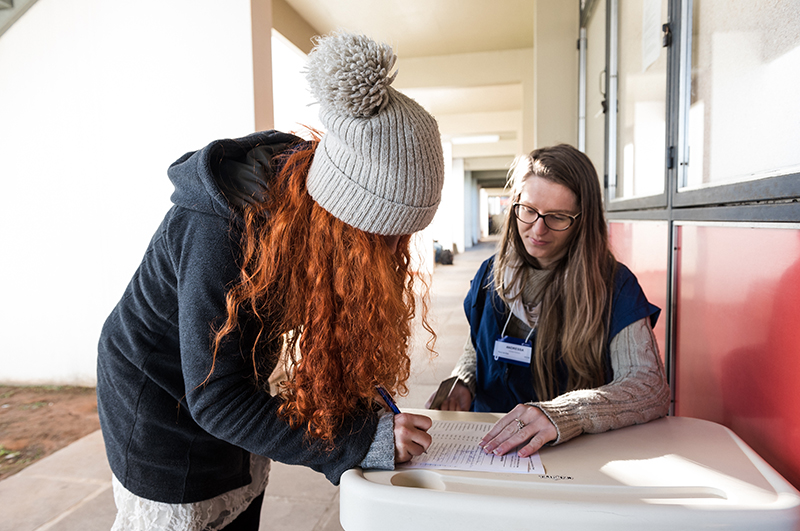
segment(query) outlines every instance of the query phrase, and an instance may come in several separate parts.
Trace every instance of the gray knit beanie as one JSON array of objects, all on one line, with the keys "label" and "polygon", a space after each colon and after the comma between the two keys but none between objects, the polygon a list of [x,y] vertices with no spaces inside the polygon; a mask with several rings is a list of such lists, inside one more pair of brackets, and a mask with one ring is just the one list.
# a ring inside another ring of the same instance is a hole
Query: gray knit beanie
[{"label": "gray knit beanie", "polygon": [[379,44],[364,36],[341,33],[335,33],[319,39],[309,56],[306,74],[312,92],[320,104],[319,116],[327,131],[316,150],[307,181],[307,188],[312,198],[323,208],[337,218],[363,231],[383,235],[410,234],[424,228],[432,221],[440,201],[444,177],[444,166],[440,136],[435,119],[414,101],[389,86],[397,73],[389,75],[397,59],[389,45]]}]

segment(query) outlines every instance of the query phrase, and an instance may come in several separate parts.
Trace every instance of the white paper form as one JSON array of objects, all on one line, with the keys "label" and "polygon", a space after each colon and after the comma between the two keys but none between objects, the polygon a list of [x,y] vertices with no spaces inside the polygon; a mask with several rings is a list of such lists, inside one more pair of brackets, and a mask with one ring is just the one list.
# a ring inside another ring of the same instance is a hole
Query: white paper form
[{"label": "white paper form", "polygon": [[494,423],[434,420],[428,432],[432,437],[432,443],[425,454],[414,457],[411,461],[398,465],[397,469],[440,469],[531,474],[544,474],[545,471],[538,452],[527,458],[521,458],[513,451],[503,457],[485,453],[477,444],[492,427]]}]

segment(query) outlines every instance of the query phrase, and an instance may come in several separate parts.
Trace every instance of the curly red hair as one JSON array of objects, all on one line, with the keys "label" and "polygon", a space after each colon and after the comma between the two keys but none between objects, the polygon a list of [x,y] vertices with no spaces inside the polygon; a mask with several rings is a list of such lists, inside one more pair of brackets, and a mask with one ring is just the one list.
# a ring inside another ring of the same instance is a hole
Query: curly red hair
[{"label": "curly red hair", "polygon": [[345,419],[357,410],[372,407],[376,384],[401,395],[408,393],[406,383],[410,374],[409,342],[416,306],[414,284],[416,279],[423,283],[422,324],[432,336],[427,348],[431,351],[435,335],[427,320],[428,285],[410,267],[409,235],[402,237],[393,255],[381,236],[364,232],[342,222],[320,207],[306,191],[306,177],[318,142],[314,141],[293,150],[269,188],[269,197],[266,202],[245,207],[243,216],[241,280],[227,295],[227,318],[215,336],[215,355],[222,340],[239,328],[239,311],[255,316],[260,330],[251,354],[256,377],[266,381],[268,375],[259,374],[259,367],[272,367],[275,363],[264,363],[265,349],[258,346],[282,340],[289,362],[289,379],[282,383],[280,393],[284,401],[279,411],[295,429],[306,425],[309,435],[331,442]]}]

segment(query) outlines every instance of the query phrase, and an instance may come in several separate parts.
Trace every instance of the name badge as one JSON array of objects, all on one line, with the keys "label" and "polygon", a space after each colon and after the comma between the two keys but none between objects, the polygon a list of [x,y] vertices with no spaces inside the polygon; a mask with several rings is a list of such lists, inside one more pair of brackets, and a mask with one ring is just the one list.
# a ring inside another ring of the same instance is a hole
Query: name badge
[{"label": "name badge", "polygon": [[495,360],[525,366],[529,366],[531,361],[532,353],[532,344],[528,341],[508,336],[504,336],[495,341],[493,356]]}]

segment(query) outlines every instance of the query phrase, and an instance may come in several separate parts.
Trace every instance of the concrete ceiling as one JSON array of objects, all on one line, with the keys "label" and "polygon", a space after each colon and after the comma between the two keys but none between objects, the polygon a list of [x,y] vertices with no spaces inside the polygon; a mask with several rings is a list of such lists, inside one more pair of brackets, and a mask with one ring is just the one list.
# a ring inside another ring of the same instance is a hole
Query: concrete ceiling
[{"label": "concrete ceiling", "polygon": [[315,28],[323,33],[339,29],[361,32],[393,46],[399,58],[419,57],[527,48],[533,46],[533,0],[286,0],[292,7]]},{"label": "concrete ceiling", "polygon": [[398,56],[398,77],[394,86],[416,100],[436,117],[444,140],[472,135],[495,135],[499,141],[489,144],[459,144],[453,146],[453,156],[464,159],[465,169],[475,171],[475,176],[488,175],[481,172],[505,171],[515,156],[522,153],[524,90],[525,71],[532,70],[532,65],[525,65],[532,56],[535,0],[284,0],[288,5],[318,33],[323,34],[340,29],[367,34],[374,39],[391,44]]}]

